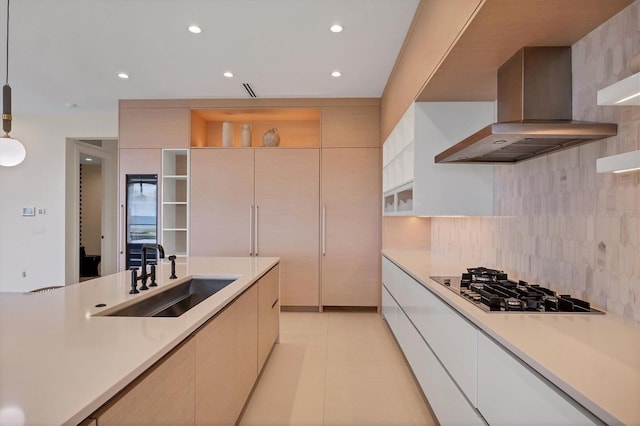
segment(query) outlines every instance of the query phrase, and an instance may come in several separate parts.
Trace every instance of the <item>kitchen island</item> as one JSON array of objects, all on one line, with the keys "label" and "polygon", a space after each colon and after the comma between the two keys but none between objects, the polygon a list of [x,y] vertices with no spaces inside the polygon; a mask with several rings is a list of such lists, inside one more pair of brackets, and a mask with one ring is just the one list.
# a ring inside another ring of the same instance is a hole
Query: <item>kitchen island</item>
[{"label": "kitchen island", "polygon": [[[515,424],[563,423],[557,413],[579,420],[566,422],[571,424],[603,423],[637,425],[640,419],[640,324],[608,313],[601,315],[565,313],[485,312],[429,277],[435,275],[458,275],[468,267],[476,267],[427,251],[399,250],[384,250],[383,255],[383,312],[410,362],[413,351],[421,355],[420,362],[411,366],[419,381],[426,354],[434,359],[435,371],[441,371],[443,380],[432,395],[425,391],[440,421],[445,423],[434,404],[441,403],[441,412],[446,416],[460,417],[466,406],[471,419],[475,417],[476,423],[505,423],[505,417],[514,416],[506,423]],[[460,404],[452,406],[453,402],[443,396],[446,382],[450,384],[451,394],[459,398]],[[549,410],[552,419],[537,421],[543,410]],[[515,412],[514,407],[522,407],[522,411]]]},{"label": "kitchen island", "polygon": [[[165,260],[157,266],[157,287],[130,296],[130,273],[127,271],[42,293],[0,295],[0,424],[78,424],[97,410],[198,330],[220,312],[267,274],[275,276],[275,289],[277,298],[277,266],[280,259],[271,257],[224,258],[220,257],[178,259],[176,267],[177,279],[169,280],[170,264]],[[237,278],[234,282],[178,317],[143,318],[99,316],[100,311],[118,306],[126,306],[185,280],[190,277]],[[268,302],[270,308],[280,306],[276,303]]]}]

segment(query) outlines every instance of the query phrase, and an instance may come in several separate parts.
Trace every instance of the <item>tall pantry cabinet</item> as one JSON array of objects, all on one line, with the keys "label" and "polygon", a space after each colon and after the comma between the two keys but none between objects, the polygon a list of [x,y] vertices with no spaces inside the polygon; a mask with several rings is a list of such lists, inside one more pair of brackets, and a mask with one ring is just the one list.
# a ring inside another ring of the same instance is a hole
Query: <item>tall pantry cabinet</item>
[{"label": "tall pantry cabinet", "polygon": [[[163,172],[163,149],[186,149],[189,145],[190,110],[186,101],[172,101],[168,103],[160,101],[121,101],[119,107],[119,183],[118,187],[119,207],[119,269],[124,270],[126,263],[126,232],[125,228],[126,180],[126,174],[156,174],[158,178],[158,200],[163,200],[162,196],[164,188],[162,176]],[[176,248],[163,241],[164,227],[162,206],[159,202],[157,210],[158,226],[157,234],[159,241],[164,244],[169,254],[178,254]]]},{"label": "tall pantry cabinet", "polygon": [[218,149],[193,149],[191,156],[191,226],[194,231],[191,238],[191,254],[195,256],[280,256],[281,303],[286,306],[318,306],[318,256],[319,150],[310,148],[299,149],[293,148],[256,149],[248,148],[222,148]]},{"label": "tall pantry cabinet", "polygon": [[[260,99],[246,100],[121,101],[121,149],[121,158],[143,141],[141,148],[185,148],[189,151],[188,184],[188,256],[280,256],[281,304],[286,307],[319,310],[327,306],[380,306],[380,259],[381,151],[379,139],[379,101],[375,99]],[[262,147],[262,134],[275,126],[281,135],[280,145],[274,148]],[[253,130],[251,146],[241,144],[242,124],[250,124]],[[223,144],[221,136],[224,121],[233,128],[232,141]],[[126,173],[134,173],[136,160],[131,165]],[[146,131],[152,136],[143,138]]]},{"label": "tall pantry cabinet", "polygon": [[380,211],[381,197],[377,193],[381,184],[381,153],[379,140],[378,105],[354,106],[336,105],[323,108],[322,117],[321,196],[321,306],[378,306],[380,295],[380,266],[376,256],[380,251]]}]

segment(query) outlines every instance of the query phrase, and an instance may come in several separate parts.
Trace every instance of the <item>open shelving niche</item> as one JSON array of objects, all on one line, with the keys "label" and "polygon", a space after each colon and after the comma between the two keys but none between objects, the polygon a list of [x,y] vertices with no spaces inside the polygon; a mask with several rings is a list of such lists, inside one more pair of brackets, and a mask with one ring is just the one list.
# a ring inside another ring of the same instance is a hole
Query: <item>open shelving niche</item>
[{"label": "open shelving niche", "polygon": [[191,138],[190,147],[195,148],[223,148],[222,141],[222,123],[228,121],[232,123],[233,133],[232,148],[241,148],[241,124],[248,124],[252,125],[252,139],[251,148],[263,148],[262,143],[264,132],[276,127],[280,136],[280,142],[279,147],[290,148],[308,148],[320,146],[321,132],[321,126],[320,121],[321,113],[319,108],[218,108],[210,109],[191,109]]},{"label": "open shelving niche", "polygon": [[178,257],[188,257],[189,236],[189,149],[162,149],[162,238],[161,242],[167,256],[174,254]]}]

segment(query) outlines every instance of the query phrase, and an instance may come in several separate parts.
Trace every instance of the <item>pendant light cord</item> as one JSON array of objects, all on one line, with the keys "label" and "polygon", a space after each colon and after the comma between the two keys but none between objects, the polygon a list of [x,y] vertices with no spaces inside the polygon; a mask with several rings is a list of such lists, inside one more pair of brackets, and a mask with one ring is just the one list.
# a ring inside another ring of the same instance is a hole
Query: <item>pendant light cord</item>
[{"label": "pendant light cord", "polygon": [[9,11],[10,7],[9,6],[10,0],[7,0],[7,9],[6,26],[7,30],[6,43],[6,77],[5,84],[8,84],[9,59]]}]

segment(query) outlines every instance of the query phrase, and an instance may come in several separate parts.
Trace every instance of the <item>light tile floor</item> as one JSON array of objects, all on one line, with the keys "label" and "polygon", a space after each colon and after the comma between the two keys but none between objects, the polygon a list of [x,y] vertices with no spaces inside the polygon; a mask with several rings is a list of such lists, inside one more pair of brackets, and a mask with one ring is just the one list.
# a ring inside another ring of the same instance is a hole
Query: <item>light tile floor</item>
[{"label": "light tile floor", "polygon": [[346,312],[302,313],[298,312],[282,312],[280,319],[280,343],[276,345],[241,419],[240,425],[433,425],[437,424],[414,380],[401,352],[383,319],[376,313]]}]

